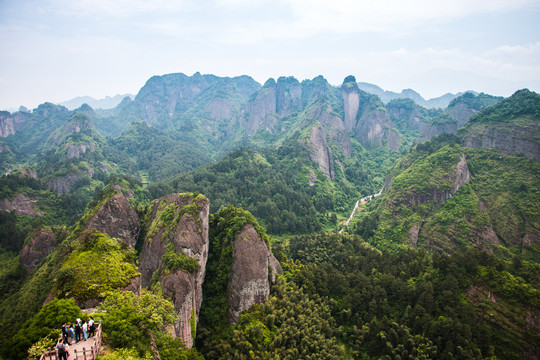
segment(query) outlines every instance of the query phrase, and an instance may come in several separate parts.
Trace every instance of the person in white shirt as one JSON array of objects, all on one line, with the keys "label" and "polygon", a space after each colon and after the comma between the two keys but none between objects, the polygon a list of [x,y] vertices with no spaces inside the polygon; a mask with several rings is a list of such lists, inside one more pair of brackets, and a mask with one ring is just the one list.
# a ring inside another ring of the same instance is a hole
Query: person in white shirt
[{"label": "person in white shirt", "polygon": [[86,341],[88,338],[88,325],[86,321],[85,321],[82,326],[83,336],[84,334],[84,340]]}]

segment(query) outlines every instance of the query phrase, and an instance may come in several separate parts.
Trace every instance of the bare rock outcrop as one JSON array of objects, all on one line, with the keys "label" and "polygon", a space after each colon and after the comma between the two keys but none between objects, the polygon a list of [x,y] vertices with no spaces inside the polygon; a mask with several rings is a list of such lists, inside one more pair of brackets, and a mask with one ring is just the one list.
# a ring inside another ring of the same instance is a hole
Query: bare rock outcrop
[{"label": "bare rock outcrop", "polygon": [[25,195],[19,194],[11,199],[0,199],[0,210],[7,211],[11,211],[15,210],[17,215],[38,216],[42,216],[43,212],[38,209],[37,208],[36,204],[38,200],[36,199],[31,199]]},{"label": "bare rock outcrop", "polygon": [[379,147],[385,146],[398,152],[401,141],[399,135],[395,129],[388,112],[380,100],[376,95],[371,95],[359,90],[358,85],[354,76],[347,76],[341,87],[341,92],[343,100],[345,116],[344,123],[346,131],[354,131],[356,137],[363,145]]},{"label": "bare rock outcrop", "polygon": [[281,267],[279,263],[251,224],[246,224],[236,238],[233,249],[233,259],[229,281],[228,308],[228,319],[230,324],[234,324],[238,319],[242,312],[257,303],[261,303],[267,299],[270,293],[270,282],[275,280],[275,275],[282,272]]},{"label": "bare rock outcrop", "polygon": [[138,215],[124,195],[121,193],[116,193],[105,202],[88,221],[84,230],[92,230],[109,235],[111,237],[121,239],[132,247],[134,247],[138,238],[140,230],[140,223]]},{"label": "bare rock outcrop", "polygon": [[81,157],[84,154],[88,151],[89,152],[94,152],[95,148],[94,144],[90,143],[82,144],[74,144],[68,143],[65,150],[66,152],[66,156],[68,159],[77,158]]},{"label": "bare rock outcrop", "polygon": [[81,176],[76,174],[69,174],[62,177],[55,178],[46,182],[46,186],[50,189],[60,194],[67,194],[71,192],[75,186],[75,185],[81,178]]},{"label": "bare rock outcrop", "polygon": [[347,131],[352,131],[356,126],[357,120],[357,116],[360,106],[360,99],[359,90],[354,78],[353,82],[348,82],[343,84],[341,88],[342,97],[344,102],[344,111],[345,113],[344,124]]},{"label": "bare rock outcrop", "polygon": [[10,135],[13,135],[21,129],[22,129],[27,122],[31,116],[30,114],[23,112],[16,112],[12,114],[6,111],[0,111],[0,137],[6,137]]},{"label": "bare rock outcrop", "polygon": [[[209,201],[201,194],[195,197],[191,194],[171,194],[162,199],[154,201],[151,211],[149,229],[141,253],[139,270],[141,274],[141,284],[143,288],[156,285],[158,281],[164,296],[172,300],[179,319],[174,325],[174,335],[180,338],[188,347],[192,347],[202,299],[202,285],[205,275],[209,244],[208,233]],[[178,258],[191,265],[182,267],[173,266],[164,259]]]},{"label": "bare rock outcrop", "polygon": [[493,148],[498,149],[507,154],[523,154],[529,158],[533,158],[536,162],[540,162],[540,123],[536,122],[531,124],[488,124],[481,124],[468,127],[464,137],[464,146],[475,148]]},{"label": "bare rock outcrop", "polygon": [[311,130],[308,147],[310,152],[310,159],[318,164],[319,168],[324,174],[327,178],[332,179],[335,177],[334,165],[334,161],[331,150],[328,146],[326,139],[326,132],[318,126],[314,126]]},{"label": "bare rock outcrop", "polygon": [[27,275],[34,271],[37,266],[51,253],[54,251],[57,239],[55,234],[51,231],[47,229],[41,229],[41,230],[34,232],[27,240],[21,252],[20,259],[21,266],[26,269]]},{"label": "bare rock outcrop", "polygon": [[276,130],[277,119],[276,98],[276,84],[275,80],[271,78],[264,84],[263,88],[259,91],[254,99],[248,103],[240,115],[243,120],[247,135],[249,136],[254,134],[258,130],[263,128],[271,132],[275,132]]}]

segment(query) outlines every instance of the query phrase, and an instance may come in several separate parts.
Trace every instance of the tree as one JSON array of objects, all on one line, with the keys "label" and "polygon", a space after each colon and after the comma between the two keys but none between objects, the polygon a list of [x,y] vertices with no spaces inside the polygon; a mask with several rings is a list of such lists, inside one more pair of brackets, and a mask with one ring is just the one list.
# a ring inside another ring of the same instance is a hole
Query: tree
[{"label": "tree", "polygon": [[109,293],[100,308],[107,313],[103,321],[103,328],[109,337],[112,346],[116,348],[136,348],[142,356],[151,350],[154,354],[154,358],[160,359],[159,353],[155,338],[157,334],[163,333],[165,327],[173,324],[177,317],[174,311],[174,306],[170,301],[152,293],[144,291],[138,296],[131,292],[114,291]]}]

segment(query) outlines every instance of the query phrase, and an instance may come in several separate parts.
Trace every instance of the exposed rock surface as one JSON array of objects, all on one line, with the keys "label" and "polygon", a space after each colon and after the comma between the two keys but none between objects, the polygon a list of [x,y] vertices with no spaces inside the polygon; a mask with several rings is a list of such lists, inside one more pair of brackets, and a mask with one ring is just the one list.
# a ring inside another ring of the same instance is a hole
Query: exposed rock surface
[{"label": "exposed rock surface", "polygon": [[66,157],[69,159],[82,157],[81,156],[88,151],[91,152],[95,151],[95,148],[94,144],[90,143],[82,144],[73,144],[70,143],[66,144]]},{"label": "exposed rock surface", "polygon": [[346,131],[352,131],[356,127],[357,119],[357,115],[359,110],[360,104],[360,96],[358,87],[355,82],[353,83],[342,84],[341,91],[344,103],[344,108],[345,116],[344,121]]},{"label": "exposed rock surface", "polygon": [[468,147],[477,148],[481,147],[498,149],[505,153],[513,155],[518,154],[523,154],[527,157],[531,158],[540,163],[540,121],[523,124],[516,123],[512,124],[473,124],[464,130],[464,146]]},{"label": "exposed rock surface", "polygon": [[377,96],[368,94],[358,89],[358,86],[353,76],[349,76],[345,79],[341,89],[345,115],[344,122],[346,131],[354,131],[356,137],[363,145],[380,147],[385,146],[393,150],[398,151],[400,146],[400,138],[391,121],[390,116]]},{"label": "exposed rock surface", "polygon": [[464,126],[469,120],[472,115],[478,111],[470,107],[464,103],[458,103],[453,106],[448,108],[448,115],[457,121],[457,128]]},{"label": "exposed rock surface", "polygon": [[[144,288],[149,286],[153,275],[157,271],[163,274],[159,279],[164,296],[172,300],[179,318],[174,327],[174,334],[182,339],[188,347],[193,347],[195,328],[198,321],[199,312],[202,301],[202,285],[205,275],[209,244],[208,231],[209,201],[201,196],[196,198],[183,194],[171,194],[159,201],[154,201],[151,213],[151,230],[146,237],[140,257],[141,286]],[[197,260],[199,267],[195,272],[190,272],[180,269],[164,272],[163,256],[166,252],[166,247],[169,242],[173,244],[175,253],[182,253],[193,259]],[[163,215],[166,210],[172,212],[172,220],[164,222]]]},{"label": "exposed rock surface", "polygon": [[39,216],[43,216],[43,212],[38,209],[35,205],[38,199],[31,199],[25,195],[19,194],[11,199],[0,199],[0,210],[7,211],[11,211],[15,210],[18,215]]},{"label": "exposed rock surface", "polygon": [[263,128],[271,132],[277,131],[276,126],[277,122],[276,113],[277,115],[276,102],[276,83],[274,79],[269,79],[264,85],[262,89],[258,92],[255,98],[247,104],[241,115],[248,136],[252,135],[259,129]]},{"label": "exposed rock surface", "polygon": [[316,119],[325,130],[328,136],[329,141],[333,143],[340,148],[346,157],[352,157],[352,142],[346,131],[345,126],[342,120],[335,112],[331,105],[324,102],[325,103],[320,103],[310,107],[306,112],[309,119]]},{"label": "exposed rock surface", "polygon": [[48,255],[54,251],[56,244],[56,235],[49,230],[43,229],[33,233],[27,240],[22,250],[20,258],[20,262],[22,266],[26,270],[27,274],[31,273]]},{"label": "exposed rock surface", "polygon": [[302,110],[303,106],[302,101],[302,88],[298,80],[293,77],[280,77],[276,84],[276,107],[277,113],[281,116],[286,116],[294,112]]},{"label": "exposed rock surface", "polygon": [[74,174],[70,174],[63,177],[53,179],[46,182],[46,186],[50,189],[58,193],[62,194],[66,194],[71,192],[75,185],[77,181],[82,178],[78,175]]},{"label": "exposed rock surface", "polygon": [[[412,207],[425,204],[431,202],[431,209],[435,209],[444,202],[449,199],[466,183],[470,182],[471,174],[464,154],[460,155],[460,160],[456,165],[456,171],[454,176],[447,179],[455,185],[450,189],[442,189],[434,188],[429,193],[406,196],[407,204]],[[409,231],[409,244],[414,247],[416,247],[419,237],[420,232],[422,229],[424,218],[422,218],[419,223],[414,224]],[[384,187],[391,186],[390,183]],[[488,236],[492,234],[487,234]]]},{"label": "exposed rock surface", "polygon": [[422,142],[438,135],[445,133],[456,133],[458,128],[457,123],[449,122],[450,123],[438,124],[431,124],[425,127],[421,130],[419,138],[418,137],[418,142]]},{"label": "exposed rock surface", "polygon": [[0,111],[0,137],[6,137],[10,135],[13,135],[23,128],[26,123],[30,117],[30,114],[23,112],[16,112],[12,114],[6,111]]},{"label": "exposed rock surface", "polygon": [[134,247],[138,238],[140,230],[140,222],[137,214],[126,198],[122,193],[117,193],[104,203],[88,221],[85,227],[85,230],[93,229],[98,232],[106,234],[112,237],[117,238],[122,240],[131,246]]},{"label": "exposed rock surface", "polygon": [[326,132],[318,126],[314,126],[311,130],[309,141],[310,159],[318,164],[320,169],[324,174],[327,178],[332,179],[335,177],[334,166],[334,161],[331,150],[328,146],[326,139]]},{"label": "exposed rock surface", "polygon": [[228,309],[228,317],[230,324],[234,324],[238,319],[242,312],[257,303],[261,303],[267,299],[270,293],[270,281],[275,281],[276,274],[282,272],[281,266],[267,247],[264,241],[260,239],[255,229],[251,224],[247,224],[236,238],[233,250],[233,260],[229,282]]}]

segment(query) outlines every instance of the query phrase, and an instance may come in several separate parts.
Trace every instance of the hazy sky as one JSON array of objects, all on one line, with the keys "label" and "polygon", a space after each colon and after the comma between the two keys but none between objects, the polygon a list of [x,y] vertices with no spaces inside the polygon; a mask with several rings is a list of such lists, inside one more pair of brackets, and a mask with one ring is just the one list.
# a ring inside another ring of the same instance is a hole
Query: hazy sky
[{"label": "hazy sky", "polygon": [[85,95],[99,98],[120,93],[136,94],[150,76],[178,72],[190,75],[197,71],[224,76],[250,75],[261,84],[270,77],[293,75],[300,80],[322,75],[335,85],[339,85],[345,76],[352,74],[360,81],[374,83],[386,90],[399,91],[410,87],[426,98],[469,89],[507,96],[524,87],[540,92],[540,0],[175,0],[118,0],[0,0],[0,109],[17,108],[22,105],[32,108],[45,101],[58,102]]}]

